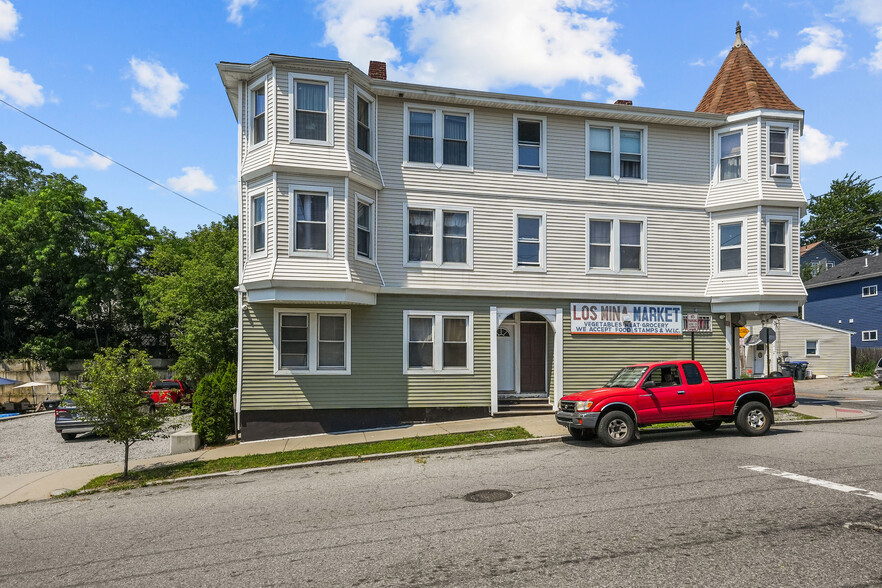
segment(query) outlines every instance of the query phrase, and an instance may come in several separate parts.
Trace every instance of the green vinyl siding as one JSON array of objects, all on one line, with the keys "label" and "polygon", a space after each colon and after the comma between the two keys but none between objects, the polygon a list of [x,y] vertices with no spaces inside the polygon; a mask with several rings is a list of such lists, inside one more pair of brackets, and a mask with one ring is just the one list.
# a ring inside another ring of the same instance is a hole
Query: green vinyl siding
[{"label": "green vinyl siding", "polygon": [[[361,408],[448,407],[489,407],[491,402],[490,357],[491,331],[489,321],[490,307],[562,309],[564,319],[563,382],[565,394],[601,385],[621,366],[635,362],[690,358],[690,337],[653,336],[571,335],[569,313],[571,300],[399,295],[380,294],[375,306],[310,305],[288,306],[265,304],[248,304],[243,323],[242,410]],[[351,313],[351,375],[275,375],[273,348],[274,311],[277,307],[295,312],[300,309],[330,311],[346,307]],[[473,312],[473,372],[469,374],[404,374],[404,311]],[[723,321],[714,315],[713,335],[696,335],[696,358],[702,362],[712,379],[725,378],[726,354]],[[553,394],[553,328],[547,328],[548,390]],[[709,308],[698,306],[697,312],[709,313]],[[684,311],[693,311],[694,305],[684,306]]]}]

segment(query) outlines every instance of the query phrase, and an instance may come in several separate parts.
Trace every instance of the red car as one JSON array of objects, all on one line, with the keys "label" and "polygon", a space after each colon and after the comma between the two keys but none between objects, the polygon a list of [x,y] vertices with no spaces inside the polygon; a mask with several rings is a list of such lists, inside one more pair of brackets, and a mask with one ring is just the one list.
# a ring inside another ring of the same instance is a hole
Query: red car
[{"label": "red car", "polygon": [[144,395],[153,405],[164,404],[170,402],[176,404],[181,404],[187,406],[191,406],[194,391],[183,381],[179,380],[162,380],[152,382]]},{"label": "red car", "polygon": [[606,446],[623,446],[636,436],[638,427],[646,424],[689,421],[700,431],[713,431],[723,422],[734,422],[741,433],[752,436],[765,434],[773,422],[773,408],[797,406],[793,378],[783,377],[710,382],[701,364],[694,361],[670,361],[634,365],[623,368],[602,388],[563,396],[556,417],[557,422],[566,427],[574,438],[584,440],[595,436]]}]

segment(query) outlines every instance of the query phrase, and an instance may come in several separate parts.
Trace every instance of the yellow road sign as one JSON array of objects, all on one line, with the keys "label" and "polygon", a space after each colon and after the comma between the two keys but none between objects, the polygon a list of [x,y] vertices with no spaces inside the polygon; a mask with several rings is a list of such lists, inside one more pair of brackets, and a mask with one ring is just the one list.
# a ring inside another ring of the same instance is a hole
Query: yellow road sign
[{"label": "yellow road sign", "polygon": [[740,327],[739,331],[740,335],[741,339],[742,338],[748,335],[750,331],[747,327]]}]

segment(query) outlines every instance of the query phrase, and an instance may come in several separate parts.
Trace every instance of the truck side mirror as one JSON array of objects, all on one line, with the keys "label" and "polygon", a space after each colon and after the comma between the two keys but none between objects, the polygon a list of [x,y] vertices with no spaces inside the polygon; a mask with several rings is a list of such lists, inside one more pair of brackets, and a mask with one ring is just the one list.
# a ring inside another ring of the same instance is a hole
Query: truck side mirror
[{"label": "truck side mirror", "polygon": [[652,388],[657,387],[657,385],[654,381],[650,380],[647,380],[642,386],[643,389],[647,391],[651,391]]}]

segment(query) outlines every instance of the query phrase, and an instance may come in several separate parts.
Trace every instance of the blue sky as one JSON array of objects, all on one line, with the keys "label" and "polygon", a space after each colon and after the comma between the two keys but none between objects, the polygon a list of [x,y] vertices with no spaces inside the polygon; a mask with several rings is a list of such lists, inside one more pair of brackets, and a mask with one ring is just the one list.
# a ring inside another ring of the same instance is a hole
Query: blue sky
[{"label": "blue sky", "polygon": [[[734,41],[735,20],[741,20],[745,41],[791,99],[807,112],[803,149],[802,185],[807,195],[825,193],[831,181],[855,170],[866,178],[882,175],[875,134],[880,131],[878,108],[882,86],[882,0],[784,1],[442,0],[208,0],[159,2],[0,0],[0,97],[114,159],[222,214],[236,213],[236,122],[215,67],[218,61],[251,62],[271,53],[349,60],[366,71],[370,58],[389,62],[389,79],[602,102],[628,97],[641,106],[693,111]],[[40,163],[47,170],[78,176],[91,195],[146,216],[155,225],[182,233],[219,217],[155,186],[0,104],[0,142]]]}]

